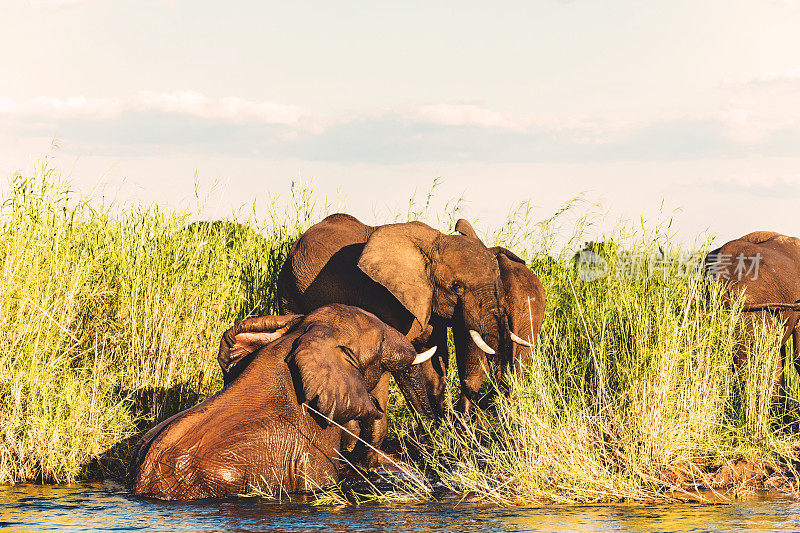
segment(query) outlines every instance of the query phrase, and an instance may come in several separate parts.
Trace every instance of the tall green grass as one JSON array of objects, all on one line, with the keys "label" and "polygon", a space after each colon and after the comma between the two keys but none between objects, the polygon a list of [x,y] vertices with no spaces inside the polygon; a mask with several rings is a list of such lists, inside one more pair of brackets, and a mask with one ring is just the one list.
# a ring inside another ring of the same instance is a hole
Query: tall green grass
[{"label": "tall green grass", "polygon": [[89,476],[117,475],[124,469],[137,436],[154,423],[192,405],[217,390],[222,383],[216,364],[216,350],[221,333],[239,318],[276,312],[275,284],[278,271],[292,242],[310,223],[315,207],[307,190],[294,190],[294,212],[281,214],[274,206],[267,224],[194,224],[189,224],[192,213],[166,213],[157,206],[137,206],[113,215],[111,208],[95,207],[71,194],[67,183],[44,161],[31,176],[13,175],[10,193],[3,203],[0,231],[0,482],[69,482]]},{"label": "tall green grass", "polygon": [[[783,462],[791,468],[797,458],[797,434],[783,425],[784,415],[796,415],[798,388],[792,379],[785,399],[775,405],[772,399],[781,325],[771,317],[759,322],[754,338],[742,331],[739,305],[730,310],[721,305],[720,288],[692,272],[705,250],[682,251],[658,226],[655,231],[619,232],[601,243],[587,243],[587,247],[607,261],[607,274],[593,281],[581,281],[572,252],[550,257],[546,247],[534,245],[526,251],[546,288],[548,301],[540,341],[533,351],[532,364],[520,375],[509,377],[509,394],[497,396],[495,409],[478,413],[471,421],[454,416],[435,433],[435,445],[426,452],[427,463],[450,488],[501,503],[538,501],[593,502],[620,499],[649,499],[687,496],[686,485],[665,474],[677,470],[683,480],[704,487],[714,486],[709,477],[716,467],[741,459]],[[739,342],[748,347],[747,365],[735,369],[732,358]],[[548,227],[539,233],[549,239]]]},{"label": "tall green grass", "polygon": [[[673,489],[661,474],[669,467],[700,472],[703,464],[729,462],[741,457],[792,458],[796,435],[782,424],[781,414],[796,409],[797,380],[790,375],[789,402],[776,408],[770,401],[778,324],[765,323],[752,343],[742,337],[736,312],[721,308],[713,286],[681,273],[679,258],[705,249],[682,250],[665,224],[636,230],[624,227],[589,247],[608,262],[608,274],[592,282],[582,281],[573,261],[593,221],[576,198],[550,219],[535,224],[529,203],[514,207],[507,222],[487,237],[487,244],[502,244],[525,256],[548,290],[545,323],[529,369],[509,380],[509,394],[497,396],[495,407],[465,420],[453,415],[433,435],[433,443],[417,467],[434,471],[447,487],[501,503],[538,500],[585,501],[662,496]],[[102,207],[72,195],[66,182],[45,161],[31,174],[13,176],[0,218],[0,482],[70,482],[84,478],[120,475],[140,434],[157,422],[202,400],[222,386],[215,355],[221,332],[242,317],[276,312],[275,282],[289,247],[302,231],[325,214],[308,189],[293,187],[288,209],[282,212],[274,202],[266,217],[242,216],[227,223],[193,223],[203,212],[165,212],[157,206]],[[452,201],[440,216],[433,212],[430,192],[421,205],[413,198],[403,219],[422,219],[450,232],[463,202]],[[402,423],[411,421],[399,396],[393,398],[390,420],[394,434],[403,434]],[[747,342],[751,353],[745,368],[735,369],[731,361],[739,342]],[[627,257],[643,258],[641,275],[629,275]]]}]

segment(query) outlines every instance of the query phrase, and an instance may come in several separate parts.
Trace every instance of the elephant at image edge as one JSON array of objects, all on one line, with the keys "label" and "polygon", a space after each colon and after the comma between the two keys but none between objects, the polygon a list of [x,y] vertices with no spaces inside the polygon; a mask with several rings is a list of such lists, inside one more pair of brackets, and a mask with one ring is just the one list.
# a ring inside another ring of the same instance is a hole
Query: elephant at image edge
[{"label": "elephant at image edge", "polygon": [[[790,336],[793,336],[795,368],[800,372],[800,331],[798,327],[800,312],[800,239],[768,231],[757,231],[733,240],[710,252],[705,258],[705,269],[708,276],[722,282],[725,287],[724,297],[727,303],[731,303],[744,291],[743,323],[745,327],[751,328],[764,319],[767,313],[774,313],[784,324],[784,334],[780,343],[781,356],[775,370],[776,388],[775,394],[782,394],[785,385],[783,368],[787,357],[786,344]],[[742,346],[736,352],[736,364],[741,365],[745,363],[746,347]],[[741,266],[739,258],[743,259]]]},{"label": "elephant at image edge", "polygon": [[[470,341],[467,328],[457,320],[453,320],[453,333],[461,390],[456,409],[461,412],[468,412],[478,400],[478,391],[485,380],[488,367],[488,355],[495,359],[498,383],[505,368],[510,364],[513,371],[517,372],[530,361],[532,343],[537,341],[543,320],[546,301],[545,289],[537,276],[526,266],[524,261],[512,252],[502,247],[493,247],[489,249],[496,257],[505,294],[506,319],[513,342],[506,345],[504,350],[498,354],[488,353]],[[443,406],[447,358],[446,332],[443,328],[433,332],[434,338],[441,339],[436,356],[443,362],[441,374],[425,373],[427,387],[435,391],[433,402]],[[470,223],[464,219],[459,219],[455,227],[456,231],[473,239],[480,240]]]},{"label": "elephant at image edge", "polygon": [[[372,227],[366,225],[348,214],[333,214],[309,228],[293,246],[278,276],[278,293],[281,312],[305,312],[327,303],[338,302],[360,307],[374,313],[383,321],[402,332],[420,348],[439,343],[430,337],[436,324],[448,325],[453,319],[459,319],[474,340],[490,351],[501,350],[509,340],[504,308],[504,295],[497,262],[491,252],[478,240],[461,235],[446,235],[419,221]],[[387,429],[384,418],[369,426],[361,425],[362,438],[379,448]],[[359,442],[353,455],[365,466],[372,467],[377,461],[377,455]],[[388,378],[375,394],[383,410],[388,400]],[[425,363],[423,372],[436,373],[429,363]]]},{"label": "elephant at image edge", "polygon": [[376,407],[371,393],[384,374],[391,373],[408,403],[429,420],[432,416],[418,364],[432,353],[418,355],[407,338],[366,311],[337,303],[304,315],[269,316],[242,320],[223,334],[218,359],[227,383],[220,392],[201,403],[168,419],[145,434],[129,471],[129,484],[133,493],[171,500],[229,497],[244,494],[256,487],[268,491],[296,492],[316,488],[338,481],[340,429],[307,409],[304,402],[338,423],[382,418],[385,414]]}]

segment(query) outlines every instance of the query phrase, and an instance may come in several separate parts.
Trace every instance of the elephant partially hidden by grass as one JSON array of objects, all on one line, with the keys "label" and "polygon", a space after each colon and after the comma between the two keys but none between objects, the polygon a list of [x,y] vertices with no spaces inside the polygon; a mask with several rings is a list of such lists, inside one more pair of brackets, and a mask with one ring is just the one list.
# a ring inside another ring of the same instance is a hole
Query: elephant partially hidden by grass
[{"label": "elephant partially hidden by grass", "polygon": [[[783,393],[785,383],[783,370],[788,358],[786,344],[790,336],[794,337],[794,367],[800,372],[800,290],[800,239],[768,231],[757,231],[733,240],[710,252],[705,259],[705,274],[724,285],[724,299],[730,304],[743,294],[744,302],[741,319],[744,327],[752,330],[759,322],[763,322],[771,312],[784,324],[783,336],[780,342],[781,356],[775,369],[775,395]],[[743,365],[748,346],[740,346],[735,356],[737,365]]]},{"label": "elephant partially hidden by grass", "polygon": [[220,392],[205,401],[162,422],[144,436],[129,473],[129,483],[133,493],[174,500],[237,496],[256,488],[267,491],[297,492],[321,487],[337,481],[341,432],[338,425],[353,420],[376,420],[384,416],[371,393],[386,372],[391,373],[408,402],[423,418],[433,418],[418,365],[431,356],[435,348],[418,356],[407,338],[366,311],[338,303],[320,308],[308,314],[258,317],[241,321],[223,334],[218,357],[227,384]]},{"label": "elephant partially hidden by grass", "polygon": [[[479,399],[478,392],[487,377],[489,358],[494,361],[498,379],[504,369],[509,368],[516,372],[529,363],[532,345],[537,341],[543,320],[546,302],[545,289],[538,277],[526,266],[525,262],[511,251],[499,246],[488,248],[496,259],[503,288],[505,318],[512,341],[501,346],[498,352],[470,338],[469,328],[460,320],[454,319],[452,323],[457,365],[461,390],[455,409],[461,412],[468,412]],[[440,324],[434,327],[433,338],[438,349],[430,364],[423,365],[423,370],[431,401],[434,410],[444,410],[445,386],[448,354],[446,326]],[[466,237],[481,241],[471,225],[466,219],[458,219],[455,230]]]}]

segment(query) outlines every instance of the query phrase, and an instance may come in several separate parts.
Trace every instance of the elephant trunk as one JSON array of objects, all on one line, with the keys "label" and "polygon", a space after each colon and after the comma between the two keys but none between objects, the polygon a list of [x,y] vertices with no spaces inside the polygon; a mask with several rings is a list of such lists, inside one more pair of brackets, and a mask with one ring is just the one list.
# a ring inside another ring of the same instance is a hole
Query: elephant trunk
[{"label": "elephant trunk", "polygon": [[505,319],[506,313],[504,304],[505,300],[503,288],[499,281],[495,284],[488,286],[470,295],[465,295],[460,303],[460,309],[456,309],[463,315],[463,322],[471,343],[478,348],[485,354],[494,355],[503,350],[510,341],[507,322]]},{"label": "elephant trunk", "polygon": [[479,320],[469,320],[475,316],[465,311],[463,325],[456,322],[454,326],[454,334],[459,372],[461,391],[456,407],[457,411],[465,413],[470,411],[473,405],[479,403],[479,391],[490,370],[490,362],[496,363],[500,372],[510,359],[510,349],[513,344],[509,334],[510,329],[505,308],[499,306],[484,310]]},{"label": "elephant trunk", "polygon": [[232,364],[236,358],[234,347],[237,343],[237,336],[249,333],[273,333],[262,341],[267,341],[279,337],[302,320],[305,315],[291,314],[289,315],[273,315],[249,318],[238,322],[232,327],[225,331],[221,339],[218,354],[218,362],[222,370],[225,381],[227,384]]},{"label": "elephant trunk", "polygon": [[434,420],[434,414],[428,399],[427,391],[423,381],[422,371],[420,365],[415,365],[405,370],[394,372],[392,374],[407,403],[412,407],[415,412],[425,420],[430,421]]}]

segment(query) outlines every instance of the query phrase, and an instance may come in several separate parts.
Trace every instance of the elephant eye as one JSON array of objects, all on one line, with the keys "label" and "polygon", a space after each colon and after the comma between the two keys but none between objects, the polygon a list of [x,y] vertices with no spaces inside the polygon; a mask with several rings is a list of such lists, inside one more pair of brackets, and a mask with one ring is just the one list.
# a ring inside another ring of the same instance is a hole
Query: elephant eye
[{"label": "elephant eye", "polygon": [[340,345],[339,347],[342,351],[344,355],[346,360],[355,367],[360,368],[362,361],[352,348],[349,346]]},{"label": "elephant eye", "polygon": [[465,291],[464,286],[461,282],[457,281],[454,281],[451,285],[452,289],[458,296],[462,296],[463,295]]}]

